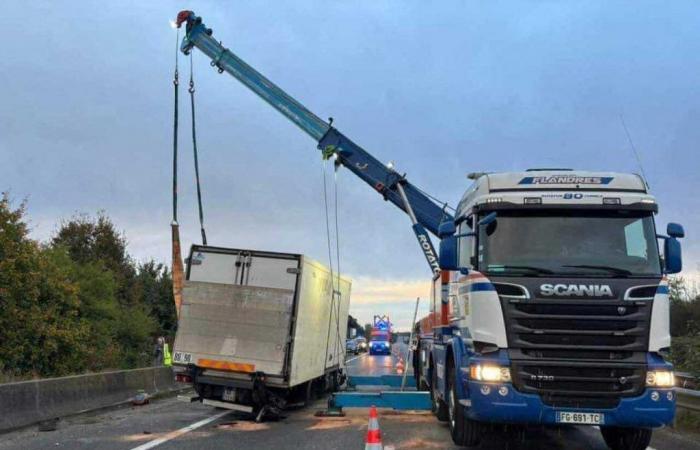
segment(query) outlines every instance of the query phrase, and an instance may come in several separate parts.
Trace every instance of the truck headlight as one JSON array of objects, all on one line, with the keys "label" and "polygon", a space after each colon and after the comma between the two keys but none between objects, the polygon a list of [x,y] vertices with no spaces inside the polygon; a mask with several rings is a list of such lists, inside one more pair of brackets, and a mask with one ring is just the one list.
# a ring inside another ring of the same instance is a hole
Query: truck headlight
[{"label": "truck headlight", "polygon": [[493,365],[484,365],[478,364],[470,366],[470,378],[477,381],[496,382],[511,382],[511,377],[509,367],[504,367]]},{"label": "truck headlight", "polygon": [[673,387],[675,384],[675,379],[673,371],[664,370],[648,371],[647,373],[646,380],[646,387]]}]

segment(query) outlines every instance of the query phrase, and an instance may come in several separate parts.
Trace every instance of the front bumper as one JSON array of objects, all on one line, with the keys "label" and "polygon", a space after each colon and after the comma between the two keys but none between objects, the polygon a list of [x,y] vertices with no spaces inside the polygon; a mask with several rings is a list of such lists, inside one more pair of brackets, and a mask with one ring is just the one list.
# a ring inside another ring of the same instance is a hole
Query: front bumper
[{"label": "front bumper", "polygon": [[[655,428],[670,424],[674,420],[676,396],[672,389],[646,389],[641,396],[622,398],[617,407],[610,409],[575,408],[563,407],[554,407],[544,404],[539,395],[521,393],[515,390],[511,383],[496,384],[464,380],[464,386],[470,394],[469,406],[465,406],[465,415],[474,420],[495,423],[507,423],[553,425],[557,424],[557,411],[604,413],[604,425],[626,427]],[[658,392],[658,400],[652,400],[652,392]],[[483,386],[489,386],[487,393]],[[501,388],[503,387],[507,388],[507,393]]]}]

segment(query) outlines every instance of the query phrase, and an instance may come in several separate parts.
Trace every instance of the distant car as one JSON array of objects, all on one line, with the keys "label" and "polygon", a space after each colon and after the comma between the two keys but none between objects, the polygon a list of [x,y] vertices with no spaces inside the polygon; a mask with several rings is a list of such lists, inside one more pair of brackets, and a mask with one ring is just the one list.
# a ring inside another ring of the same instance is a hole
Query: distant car
[{"label": "distant car", "polygon": [[368,350],[368,346],[367,341],[364,337],[359,337],[355,339],[356,343],[357,343],[358,351],[362,352],[366,352]]},{"label": "distant car", "polygon": [[391,345],[389,341],[385,340],[378,340],[372,339],[369,344],[369,355],[379,355],[381,354],[386,355],[391,355]]},{"label": "distant car", "polygon": [[346,353],[351,354],[357,354],[358,352],[358,347],[357,343],[355,339],[347,339],[346,342]]}]

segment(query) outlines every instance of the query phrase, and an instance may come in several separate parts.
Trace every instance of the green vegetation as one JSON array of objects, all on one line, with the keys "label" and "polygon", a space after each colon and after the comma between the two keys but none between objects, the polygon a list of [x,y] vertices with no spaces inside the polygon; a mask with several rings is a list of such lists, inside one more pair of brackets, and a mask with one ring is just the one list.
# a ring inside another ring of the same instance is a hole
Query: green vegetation
[{"label": "green vegetation", "polygon": [[688,372],[700,378],[700,295],[690,295],[681,277],[670,280],[670,297],[671,333],[672,337],[671,358],[677,371]]},{"label": "green vegetation", "polygon": [[40,243],[30,238],[25,216],[25,205],[14,208],[6,194],[0,200],[0,373],[5,380],[33,377],[46,377],[149,365],[152,361],[155,338],[160,335],[173,337],[176,325],[171,276],[166,266],[152,261],[138,264],[127,254],[125,237],[117,231],[108,217],[102,213],[95,217],[79,216],[61,224],[54,237],[47,243]]}]

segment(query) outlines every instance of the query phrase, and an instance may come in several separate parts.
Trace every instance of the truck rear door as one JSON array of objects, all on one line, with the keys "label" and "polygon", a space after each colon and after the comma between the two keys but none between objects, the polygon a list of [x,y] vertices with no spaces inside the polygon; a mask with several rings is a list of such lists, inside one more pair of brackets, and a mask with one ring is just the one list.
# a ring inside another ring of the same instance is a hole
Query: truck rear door
[{"label": "truck rear door", "polygon": [[175,363],[192,363],[204,368],[245,372],[263,372],[269,375],[284,376],[285,364],[294,305],[300,257],[296,255],[233,250],[204,247],[194,247],[190,258],[173,358]]}]

